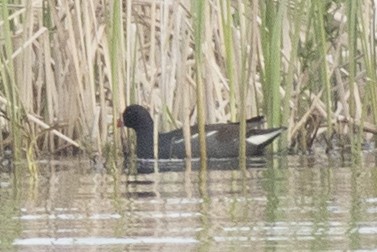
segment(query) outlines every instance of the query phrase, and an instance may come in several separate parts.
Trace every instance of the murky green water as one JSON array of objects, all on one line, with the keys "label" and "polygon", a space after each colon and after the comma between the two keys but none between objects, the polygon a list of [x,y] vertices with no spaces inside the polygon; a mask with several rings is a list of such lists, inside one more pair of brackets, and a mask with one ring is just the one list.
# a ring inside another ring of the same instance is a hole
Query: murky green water
[{"label": "murky green water", "polygon": [[[351,250],[377,249],[377,170],[373,154],[368,154],[360,165],[354,166],[324,158],[291,157],[268,160],[266,164],[249,168],[245,171],[224,169],[233,166],[233,162],[215,163],[216,169],[208,170],[207,174],[202,174],[197,170],[187,173],[180,171],[135,175],[101,173],[92,170],[88,162],[54,162],[41,165],[41,173],[38,181],[34,182],[25,174],[18,178],[3,172],[0,177],[0,245],[3,251],[142,251],[146,250],[165,251],[195,251],[199,249],[206,251],[244,251],[268,249],[285,250]],[[174,167],[176,171],[183,167],[183,163],[166,164],[161,162],[160,167]],[[153,165],[144,162],[142,166]]]}]

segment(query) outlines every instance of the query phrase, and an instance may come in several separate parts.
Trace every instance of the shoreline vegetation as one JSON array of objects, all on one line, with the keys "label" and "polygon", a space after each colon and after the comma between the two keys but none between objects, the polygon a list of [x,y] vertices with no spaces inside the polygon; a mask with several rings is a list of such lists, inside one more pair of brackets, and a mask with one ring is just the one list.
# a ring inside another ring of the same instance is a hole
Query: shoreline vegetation
[{"label": "shoreline vegetation", "polygon": [[[21,1],[1,0],[0,28],[0,153],[11,146],[14,160],[28,159],[30,170],[35,170],[34,160],[46,155],[68,155],[78,153],[103,156],[114,161],[125,148],[121,140],[127,132],[116,127],[117,121],[127,104],[137,103],[149,109],[155,122],[156,131],[168,131],[182,126],[186,139],[190,137],[189,126],[195,123],[200,124],[243,120],[258,115],[265,115],[268,127],[286,126],[288,130],[282,135],[276,148],[287,149],[294,153],[308,153],[318,139],[330,152],[334,143],[349,148],[352,153],[359,153],[364,142],[373,142],[377,131],[376,20],[374,1],[306,1],[302,0],[262,1],[183,0],[179,1],[110,1],[100,0],[78,1],[63,1],[45,0]],[[241,138],[246,132],[241,130]]]}]

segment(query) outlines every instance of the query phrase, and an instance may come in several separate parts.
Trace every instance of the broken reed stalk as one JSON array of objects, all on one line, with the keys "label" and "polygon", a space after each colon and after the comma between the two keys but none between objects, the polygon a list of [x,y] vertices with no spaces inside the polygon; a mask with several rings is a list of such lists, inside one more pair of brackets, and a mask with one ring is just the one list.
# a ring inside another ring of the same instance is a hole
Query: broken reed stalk
[{"label": "broken reed stalk", "polygon": [[[11,26],[14,28],[23,27],[23,36],[8,35],[3,37],[12,38],[17,42],[11,58],[5,54],[3,63],[8,64],[13,59],[17,62],[23,62],[16,65],[15,72],[24,74],[16,78],[16,85],[9,86],[10,88],[19,86],[19,95],[23,103],[18,105],[32,114],[42,115],[47,124],[52,124],[54,120],[62,120],[67,122],[67,130],[63,130],[61,136],[67,136],[80,135],[84,137],[90,137],[97,150],[101,150],[101,139],[105,140],[107,128],[102,122],[106,122],[107,112],[102,108],[101,115],[101,120],[98,120],[96,105],[95,81],[97,74],[95,66],[98,61],[94,59],[95,52],[104,34],[101,26],[97,26],[90,11],[95,9],[92,1],[83,3],[79,12],[70,12],[73,6],[64,5],[60,9],[65,15],[58,15],[53,1],[43,1],[43,15],[39,16],[41,10],[28,3],[25,7],[9,16],[8,22],[1,22],[2,26],[9,24],[11,18],[22,18],[14,22],[15,23],[25,20],[24,26]],[[46,137],[44,142],[40,137],[37,144],[39,149],[46,148],[53,151],[57,145],[65,144],[65,141],[56,141],[52,138]],[[36,22],[32,17],[43,17],[43,24],[51,28],[51,33],[46,33],[46,27],[38,27],[42,22]],[[60,43],[63,40],[55,39],[63,33],[69,34],[62,47]],[[8,100],[13,104],[10,94],[4,86],[0,91],[3,91]],[[27,131],[31,134],[37,134],[32,123]],[[50,50],[52,40],[55,47],[51,54]],[[60,17],[67,21],[63,27]],[[35,58],[29,57],[32,48]],[[69,63],[65,64],[64,57],[68,58]],[[24,13],[25,17],[19,17],[20,13]],[[12,112],[6,115],[11,119]],[[95,39],[91,36],[95,30]],[[101,121],[102,127],[98,127],[99,121]],[[6,80],[5,75],[2,75],[2,80]],[[63,46],[70,47],[67,51]],[[16,34],[20,31],[11,31]],[[30,76],[31,72],[36,77]],[[36,26],[37,30],[31,30]],[[30,93],[31,87],[34,93]],[[12,130],[16,127],[8,127]],[[1,10],[7,11],[5,7]],[[97,129],[101,130],[100,135]],[[22,41],[18,40],[22,37]],[[113,92],[117,94],[121,92]]]},{"label": "broken reed stalk", "polygon": [[[42,128],[48,130],[53,134],[72,145],[76,147],[81,148],[80,144],[63,134],[55,129],[52,129],[50,125],[47,124],[41,120],[35,117],[35,116],[28,113],[26,115],[29,121],[30,121],[36,124]],[[1,103],[7,106],[9,105],[9,102],[4,98],[0,96],[0,103]]]}]

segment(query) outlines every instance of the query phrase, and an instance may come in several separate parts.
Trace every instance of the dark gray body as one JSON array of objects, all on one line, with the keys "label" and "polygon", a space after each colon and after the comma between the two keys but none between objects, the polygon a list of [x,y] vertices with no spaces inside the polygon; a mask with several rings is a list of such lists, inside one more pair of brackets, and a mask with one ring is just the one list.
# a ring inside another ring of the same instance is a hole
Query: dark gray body
[{"label": "dark gray body", "polygon": [[[240,128],[239,123],[227,123],[225,124],[214,124],[205,126],[207,153],[207,157],[212,158],[230,158],[239,156],[239,132]],[[154,142],[153,137],[153,122],[151,117],[146,109],[138,105],[132,105],[127,107],[123,115],[123,119],[125,126],[132,128],[136,131],[137,139],[137,154],[138,158],[153,158],[153,146]],[[246,125],[247,151],[247,156],[259,155],[263,153],[264,148],[283,132],[286,128],[260,129],[254,129],[260,124],[264,117],[257,117],[248,120]],[[185,147],[182,129],[178,129],[167,133],[159,133],[158,148],[158,159],[168,159],[175,158],[182,159],[186,157]],[[198,126],[191,126],[191,140],[192,157],[200,157],[200,152],[198,130]]]},{"label": "dark gray body", "polygon": [[[210,134],[206,137],[207,156],[210,158],[230,158],[239,156],[239,125],[232,125],[218,124],[216,125],[206,125],[206,132]],[[186,157],[185,146],[183,139],[183,133],[181,129],[175,131],[159,134],[159,159],[165,159],[176,158],[180,159]],[[263,154],[264,148],[274,140],[285,129],[281,128],[275,129],[247,129],[247,138],[253,137],[253,133],[256,137],[262,134],[271,134],[271,137],[259,145],[255,145],[249,142],[246,142],[246,156],[253,156]],[[192,157],[200,157],[200,149],[199,138],[197,130],[197,127],[191,127],[191,145]]]}]

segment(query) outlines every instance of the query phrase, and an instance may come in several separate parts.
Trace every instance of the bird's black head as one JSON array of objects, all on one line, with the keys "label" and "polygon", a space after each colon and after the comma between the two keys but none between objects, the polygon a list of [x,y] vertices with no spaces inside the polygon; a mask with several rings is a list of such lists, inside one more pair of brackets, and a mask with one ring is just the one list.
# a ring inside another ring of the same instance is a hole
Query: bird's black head
[{"label": "bird's black head", "polygon": [[125,110],[123,114],[123,120],[124,126],[135,129],[136,130],[144,128],[148,128],[152,127],[153,130],[153,121],[148,111],[143,107],[139,105],[129,105]]}]

